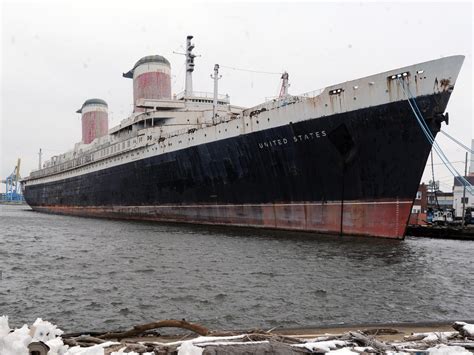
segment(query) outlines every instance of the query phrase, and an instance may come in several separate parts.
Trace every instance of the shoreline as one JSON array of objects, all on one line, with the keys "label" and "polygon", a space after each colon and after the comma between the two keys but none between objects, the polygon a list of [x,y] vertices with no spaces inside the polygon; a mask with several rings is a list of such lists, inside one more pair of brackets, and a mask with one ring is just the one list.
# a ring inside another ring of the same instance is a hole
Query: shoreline
[{"label": "shoreline", "polygon": [[[225,354],[234,355],[246,353],[283,355],[288,354],[331,353],[352,354],[367,353],[390,354],[394,352],[430,354],[445,354],[468,355],[474,352],[474,324],[460,321],[452,322],[389,323],[375,325],[361,324],[355,326],[339,325],[331,327],[310,327],[274,330],[250,329],[243,331],[227,331],[211,330],[200,324],[188,322],[184,320],[169,319],[136,325],[125,331],[110,331],[103,333],[86,332],[66,334],[55,325],[39,318],[29,327],[25,324],[21,329],[10,329],[7,316],[1,316],[0,321],[0,352],[8,354],[25,353],[25,350],[44,355],[49,353],[71,355],[76,354],[91,355],[148,354],[198,355],[207,354]],[[174,328],[174,335],[164,335],[159,332],[165,328]]]},{"label": "shoreline", "polygon": [[[342,325],[315,326],[288,328],[274,328],[267,330],[255,328],[251,329],[223,330],[222,333],[246,334],[255,332],[270,333],[276,335],[307,339],[330,335],[337,336],[352,332],[358,331],[369,332],[375,339],[383,341],[401,341],[404,337],[417,333],[446,332],[453,331],[453,323],[459,320],[451,321],[435,321],[413,322],[381,323],[341,324]],[[174,341],[193,339],[199,335],[190,332],[179,334],[165,334],[157,336],[152,335],[124,338],[122,339],[136,342],[176,342]],[[460,320],[473,325],[474,320]],[[211,334],[215,332],[221,332],[213,330]]]}]

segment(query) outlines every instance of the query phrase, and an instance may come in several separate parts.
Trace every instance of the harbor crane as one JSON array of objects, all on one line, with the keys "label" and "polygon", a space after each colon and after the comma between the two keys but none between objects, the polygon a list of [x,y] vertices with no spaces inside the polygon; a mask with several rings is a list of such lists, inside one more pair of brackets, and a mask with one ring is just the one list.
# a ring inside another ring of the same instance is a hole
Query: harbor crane
[{"label": "harbor crane", "polygon": [[2,201],[12,202],[14,201],[19,202],[24,200],[21,190],[20,178],[20,168],[21,160],[22,159],[18,158],[17,163],[12,173],[5,179],[0,181],[6,185],[6,189],[5,193],[2,197]]}]

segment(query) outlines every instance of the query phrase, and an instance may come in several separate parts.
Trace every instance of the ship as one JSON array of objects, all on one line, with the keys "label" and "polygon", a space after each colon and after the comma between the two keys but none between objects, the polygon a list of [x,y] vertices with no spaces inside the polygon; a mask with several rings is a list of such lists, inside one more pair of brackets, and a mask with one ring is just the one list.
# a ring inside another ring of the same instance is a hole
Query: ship
[{"label": "ship", "polygon": [[52,156],[22,181],[26,201],[35,211],[76,216],[276,229],[311,232],[317,234],[368,236],[403,239],[413,203],[432,146],[422,128],[426,126],[434,137],[449,118],[446,109],[464,59],[461,55],[440,58],[333,85],[301,95],[289,95],[289,74],[282,73],[280,95],[251,108],[231,105],[229,96],[218,93],[219,65],[214,66],[214,93],[194,92],[192,79],[195,63],[193,36],[187,36],[185,51],[185,91],[177,95],[171,94],[171,65],[165,57],[158,55],[144,56],[122,76],[133,80],[133,113],[112,128],[108,128],[108,104],[102,99],[87,99],[78,111],[82,120],[82,141],[63,154]]}]

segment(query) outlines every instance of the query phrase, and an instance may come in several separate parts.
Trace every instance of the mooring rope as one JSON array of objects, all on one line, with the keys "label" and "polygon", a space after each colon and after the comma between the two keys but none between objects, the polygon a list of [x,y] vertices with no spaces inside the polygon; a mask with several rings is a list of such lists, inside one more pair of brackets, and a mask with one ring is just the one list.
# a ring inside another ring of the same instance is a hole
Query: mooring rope
[{"label": "mooring rope", "polygon": [[433,148],[440,158],[445,166],[456,179],[464,186],[468,189],[470,194],[474,193],[473,187],[465,177],[457,171],[458,170],[454,167],[446,156],[441,148],[436,141],[423,116],[417,104],[415,99],[411,93],[408,87],[405,90],[405,83],[401,78],[397,78],[399,82],[411,108],[424,134],[428,140],[432,145]]},{"label": "mooring rope", "polygon": [[443,134],[449,138],[454,142],[463,148],[467,151],[472,154],[474,154],[474,151],[468,147],[458,140],[447,133],[443,131],[439,131]]}]

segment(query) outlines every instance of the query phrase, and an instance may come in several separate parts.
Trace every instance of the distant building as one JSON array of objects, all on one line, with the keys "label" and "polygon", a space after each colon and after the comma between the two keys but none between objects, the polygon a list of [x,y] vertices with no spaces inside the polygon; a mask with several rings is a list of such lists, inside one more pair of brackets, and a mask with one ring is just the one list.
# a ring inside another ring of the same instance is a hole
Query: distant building
[{"label": "distant building", "polygon": [[[471,153],[470,163],[469,170],[469,176],[474,176],[474,154]],[[471,142],[471,151],[474,151],[474,138]]]},{"label": "distant building", "polygon": [[426,213],[427,207],[427,200],[428,196],[427,191],[427,185],[423,183],[419,186],[419,187],[415,197],[415,200],[412,209],[412,213]]},{"label": "distant building", "polygon": [[[455,217],[462,217],[463,201],[463,197],[464,187],[461,181],[456,177],[454,178],[453,197],[453,207],[455,210]],[[470,194],[469,189],[466,189],[465,200],[465,206],[466,208],[470,207],[474,207],[474,194]],[[465,177],[468,182],[472,185],[474,185],[474,175]]]},{"label": "distant building", "polygon": [[419,187],[417,192],[415,198],[409,220],[409,225],[425,225],[426,223],[427,202],[428,194],[427,195],[428,188],[426,184],[422,183]]},{"label": "distant building", "polygon": [[445,192],[437,190],[436,193],[429,191],[428,193],[428,197],[427,206],[428,208],[437,209],[437,208],[444,209],[452,209],[453,207],[453,192]]}]

